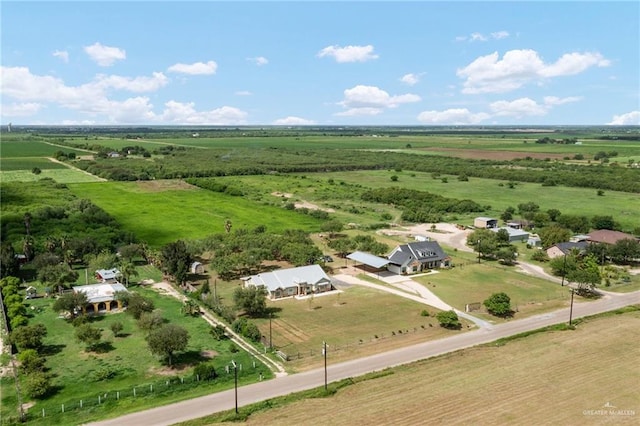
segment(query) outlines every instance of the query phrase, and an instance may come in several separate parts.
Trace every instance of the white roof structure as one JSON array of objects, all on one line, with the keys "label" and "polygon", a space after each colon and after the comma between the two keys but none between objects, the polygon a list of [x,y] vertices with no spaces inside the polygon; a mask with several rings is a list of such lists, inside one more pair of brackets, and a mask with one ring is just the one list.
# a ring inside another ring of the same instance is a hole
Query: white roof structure
[{"label": "white roof structure", "polygon": [[258,286],[264,286],[270,292],[295,286],[302,284],[316,284],[326,282],[330,282],[330,279],[318,264],[294,268],[277,270],[271,272],[263,273],[251,276],[244,279],[248,284]]},{"label": "white roof structure", "polygon": [[113,269],[100,269],[96,271],[96,274],[100,276],[103,281],[112,280],[117,280],[121,275],[120,271],[115,268],[111,268]]},{"label": "white roof structure", "polygon": [[516,229],[509,227],[501,227],[499,228],[492,228],[490,229],[491,231],[496,233],[503,229],[507,231],[509,235],[510,238],[528,238],[529,234],[529,233],[520,229]]},{"label": "white roof structure", "polygon": [[376,268],[381,268],[385,266],[390,263],[390,260],[385,258],[379,257],[369,253],[357,251],[348,255],[347,254],[347,258],[364,264]]},{"label": "white roof structure", "polygon": [[73,287],[74,292],[79,293],[86,293],[88,303],[97,303],[110,301],[114,300],[116,291],[129,291],[121,284],[117,283],[117,284],[102,283],[100,284],[93,284]]}]

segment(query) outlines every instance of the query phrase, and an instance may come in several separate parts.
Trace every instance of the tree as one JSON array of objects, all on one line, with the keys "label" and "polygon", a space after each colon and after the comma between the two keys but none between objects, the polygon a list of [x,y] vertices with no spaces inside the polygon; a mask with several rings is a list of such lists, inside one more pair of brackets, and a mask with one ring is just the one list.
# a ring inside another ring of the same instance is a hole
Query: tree
[{"label": "tree", "polygon": [[572,234],[571,231],[563,227],[555,225],[545,227],[539,231],[539,235],[544,248],[548,248],[558,243],[563,242],[569,241]]},{"label": "tree", "polygon": [[118,252],[121,258],[125,259],[130,262],[132,262],[134,258],[141,255],[142,250],[140,244],[129,244],[123,246],[118,249]]},{"label": "tree", "polygon": [[601,277],[596,258],[592,255],[586,255],[578,265],[577,268],[569,272],[567,276],[568,280],[578,284],[578,294],[589,296],[594,294],[594,289],[601,281]]},{"label": "tree", "polygon": [[136,320],[139,319],[144,312],[152,312],[154,309],[154,304],[152,300],[144,297],[137,293],[133,292],[129,293],[123,292],[118,292],[116,295],[116,300],[121,300],[126,307],[127,308],[126,312],[132,315]]},{"label": "tree", "polygon": [[14,275],[18,272],[19,268],[18,261],[15,256],[15,250],[10,242],[3,241],[0,247],[0,277],[4,278],[9,276]]},{"label": "tree", "polygon": [[266,311],[266,301],[267,291],[264,287],[258,286],[249,286],[245,288],[241,287],[236,288],[233,294],[234,303],[237,309],[244,310],[247,315],[252,316],[262,316]]},{"label": "tree", "polygon": [[42,283],[51,285],[56,288],[61,287],[66,287],[68,284],[76,282],[79,276],[78,272],[71,269],[68,264],[58,264],[51,266],[45,266],[38,271],[38,278]]},{"label": "tree", "polygon": [[190,266],[193,262],[193,258],[184,241],[178,239],[178,241],[165,245],[161,251],[161,261],[163,273],[164,272],[172,275],[177,283],[182,284],[185,282]]},{"label": "tree", "polygon": [[187,299],[184,303],[181,309],[181,312],[186,315],[193,316],[199,315],[200,313],[200,308],[199,304],[195,301],[191,299]]},{"label": "tree", "polygon": [[27,349],[19,352],[17,357],[20,362],[20,369],[23,373],[28,374],[35,372],[40,372],[44,371],[45,362],[45,358],[39,355],[35,349]]},{"label": "tree", "polygon": [[507,294],[503,292],[495,293],[490,296],[490,297],[483,301],[483,304],[492,315],[501,317],[505,317],[512,316],[513,312],[511,308],[510,302],[510,298]]},{"label": "tree", "polygon": [[556,209],[548,209],[547,212],[548,215],[550,220],[554,222],[559,218],[561,214],[560,210]]},{"label": "tree", "polygon": [[164,319],[159,311],[155,311],[153,312],[143,312],[138,320],[138,327],[142,330],[149,332],[153,330],[161,327],[164,323]]},{"label": "tree", "polygon": [[53,305],[53,309],[58,312],[67,312],[73,318],[82,313],[84,307],[88,304],[87,295],[83,292],[69,292],[63,294],[57,298]]},{"label": "tree", "polygon": [[635,260],[640,258],[640,243],[636,240],[629,238],[617,241],[614,245],[609,248],[609,254],[615,263],[622,264],[628,264]]},{"label": "tree", "polygon": [[26,212],[23,217],[24,222],[25,226],[26,235],[28,236],[32,234],[30,232],[31,230],[31,226],[32,216],[30,212]]},{"label": "tree", "polygon": [[173,359],[174,352],[182,351],[187,347],[189,336],[187,330],[177,325],[171,324],[167,324],[150,332],[146,339],[151,353],[155,355],[161,356],[168,361],[168,365],[171,366]]},{"label": "tree", "polygon": [[341,232],[343,228],[343,224],[339,220],[333,219],[334,220],[329,220],[324,222],[321,226],[320,231],[329,233],[329,238],[333,238],[334,234]]},{"label": "tree", "polygon": [[33,398],[42,398],[48,395],[53,389],[50,380],[49,376],[45,373],[41,372],[33,372],[27,375],[24,381],[24,390],[26,394]]},{"label": "tree", "polygon": [[40,323],[35,323],[37,324],[28,325],[16,328],[12,331],[10,339],[12,343],[16,345],[20,351],[31,349],[38,351],[40,351],[43,345],[43,340],[47,333],[46,327]]},{"label": "tree", "polygon": [[85,344],[88,350],[94,350],[96,346],[100,343],[102,332],[99,328],[94,327],[89,324],[83,324],[76,329],[75,334],[76,340]]},{"label": "tree", "polygon": [[436,318],[439,322],[441,327],[449,329],[461,329],[461,324],[457,315],[454,310],[448,311],[441,311],[436,314]]},{"label": "tree", "polygon": [[36,167],[35,167],[33,168],[32,169],[32,173],[36,175],[37,175],[41,174],[42,170],[40,168]]},{"label": "tree", "polygon": [[230,219],[226,219],[224,225],[225,230],[228,235],[231,231],[232,227],[232,223]]},{"label": "tree", "polygon": [[123,325],[120,321],[116,321],[110,324],[110,328],[115,338],[116,337],[117,337],[123,329]]},{"label": "tree", "polygon": [[124,280],[124,284],[128,287],[130,283],[130,278],[140,276],[133,262],[124,259],[118,263],[118,268]]},{"label": "tree", "polygon": [[595,216],[591,218],[591,223],[594,229],[603,229],[614,230],[618,228],[612,216]]},{"label": "tree", "polygon": [[28,261],[30,261],[34,258],[35,254],[34,239],[30,235],[26,235],[23,239],[23,253]]}]

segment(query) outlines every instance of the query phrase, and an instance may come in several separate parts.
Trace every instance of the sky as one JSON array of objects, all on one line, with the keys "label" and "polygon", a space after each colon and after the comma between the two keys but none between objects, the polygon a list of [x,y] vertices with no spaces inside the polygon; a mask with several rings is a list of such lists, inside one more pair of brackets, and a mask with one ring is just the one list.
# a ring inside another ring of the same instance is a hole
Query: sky
[{"label": "sky", "polygon": [[511,125],[640,125],[640,2],[476,1],[394,1],[178,2],[158,1],[62,2],[2,1],[0,5],[1,26],[0,123],[19,125],[329,125]]}]

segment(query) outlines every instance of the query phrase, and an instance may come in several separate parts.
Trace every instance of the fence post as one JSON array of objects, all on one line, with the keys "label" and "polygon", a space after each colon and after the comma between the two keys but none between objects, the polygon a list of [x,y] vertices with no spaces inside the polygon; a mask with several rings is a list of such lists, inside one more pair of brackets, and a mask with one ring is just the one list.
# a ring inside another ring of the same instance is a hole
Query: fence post
[{"label": "fence post", "polygon": [[117,391],[116,396],[117,396],[117,400],[119,400],[119,391]]},{"label": "fence post", "polygon": [[134,386],[133,390],[133,394],[135,398],[136,396],[136,389]]},{"label": "fence post", "polygon": [[61,410],[63,414],[65,412],[64,408],[64,404],[62,404],[62,409]]},{"label": "fence post", "polygon": [[100,406],[101,402],[101,398],[99,394],[98,399],[98,403]]},{"label": "fence post", "polygon": [[83,400],[80,400],[80,408],[84,407],[83,406]]},{"label": "fence post", "polygon": [[153,384],[151,384],[150,387],[150,392],[153,392]]},{"label": "fence post", "polygon": [[45,415],[45,410],[43,407],[42,412],[42,416],[44,419]]},{"label": "fence post", "polygon": [[181,383],[184,384],[184,377],[181,377]]}]

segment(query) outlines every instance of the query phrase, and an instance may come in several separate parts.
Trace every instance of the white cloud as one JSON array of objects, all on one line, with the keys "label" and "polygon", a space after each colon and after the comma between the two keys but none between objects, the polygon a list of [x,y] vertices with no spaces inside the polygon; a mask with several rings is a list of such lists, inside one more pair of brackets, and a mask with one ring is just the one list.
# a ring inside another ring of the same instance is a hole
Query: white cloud
[{"label": "white cloud", "polygon": [[311,125],[316,123],[312,120],[310,120],[298,117],[292,116],[288,116],[288,117],[275,120],[272,125]]},{"label": "white cloud", "polygon": [[491,38],[498,40],[509,37],[509,32],[502,30],[504,31],[500,31],[491,33]]},{"label": "white cloud", "polygon": [[101,66],[109,66],[113,65],[117,61],[126,59],[126,54],[125,50],[115,47],[105,46],[97,42],[94,44],[89,46],[85,46],[84,50],[94,62]]},{"label": "white cloud", "polygon": [[468,94],[491,93],[502,93],[517,89],[531,81],[546,78],[577,74],[593,66],[604,67],[611,63],[598,53],[572,53],[563,55],[559,60],[552,64],[545,64],[536,51],[527,49],[507,51],[501,60],[497,52],[485,56],[481,56],[465,67],[457,70],[458,77],[466,79],[462,92]]},{"label": "white cloud", "polygon": [[253,93],[249,91],[245,90],[243,91],[239,91],[235,92],[235,95],[240,96],[251,96]]},{"label": "white cloud", "polygon": [[584,98],[580,97],[570,97],[560,98],[553,96],[547,96],[543,98],[545,106],[546,105],[551,106],[562,105],[568,103],[577,102],[582,100]]},{"label": "white cloud", "polygon": [[609,125],[640,125],[640,110],[635,110],[637,111],[633,111],[619,115],[614,116],[611,122],[607,123]]},{"label": "white cloud", "polygon": [[476,124],[481,122],[490,118],[490,115],[485,113],[473,113],[464,107],[459,109],[450,109],[443,111],[425,111],[419,114],[417,118],[420,122],[427,124],[440,124],[459,125]]},{"label": "white cloud", "polygon": [[565,54],[561,57],[553,64],[546,66],[540,71],[540,75],[544,77],[552,77],[570,75],[575,75],[593,66],[602,67],[606,67],[610,66],[611,62],[603,57],[600,53],[594,53],[588,52],[583,54],[576,52]]},{"label": "white cloud", "polygon": [[198,111],[194,108],[195,104],[193,102],[187,103],[183,103],[171,100],[165,104],[165,109],[160,117],[162,122],[180,124],[218,125],[234,125],[245,124],[247,113],[237,108],[226,106],[208,111]]},{"label": "white cloud", "polygon": [[404,83],[408,85],[412,86],[418,83],[423,73],[419,74],[409,73],[401,77],[399,80]]},{"label": "white cloud", "polygon": [[3,116],[10,117],[17,117],[30,116],[36,114],[42,107],[42,105],[38,103],[20,103],[18,104],[14,103],[9,105],[2,105],[1,110]]},{"label": "white cloud", "polygon": [[374,49],[373,45],[361,46],[348,46],[342,47],[335,45],[323,48],[317,55],[319,57],[323,57],[327,56],[332,57],[339,63],[356,62],[364,62],[370,60],[377,59],[379,56],[373,53]]},{"label": "white cloud", "polygon": [[503,100],[494,102],[489,105],[492,112],[497,116],[513,116],[519,118],[526,116],[539,116],[547,114],[547,110],[544,106],[540,105],[535,101],[529,98],[521,98],[511,101],[507,101]]},{"label": "white cloud", "polygon": [[485,42],[491,40],[498,40],[506,38],[510,36],[510,33],[507,31],[502,30],[502,31],[493,32],[488,35],[483,34],[478,32],[474,32],[467,36],[459,36],[455,37],[455,41],[462,42],[462,41],[477,42],[475,41]]},{"label": "white cloud", "polygon": [[259,57],[247,58],[247,60],[252,62],[256,64],[258,66],[262,66],[268,64],[269,62],[267,58],[260,56]]},{"label": "white cloud", "polygon": [[211,75],[216,73],[217,67],[217,63],[214,61],[209,61],[206,63],[198,62],[191,64],[187,64],[177,63],[169,67],[167,71],[178,73],[193,75]]},{"label": "white cloud", "polygon": [[148,98],[144,97],[129,98],[122,101],[116,101],[108,98],[108,89],[125,90],[135,92],[153,91],[167,83],[163,73],[154,73],[152,77],[140,77],[132,78],[117,76],[98,75],[93,81],[77,86],[68,86],[60,79],[50,76],[33,75],[27,67],[0,67],[3,76],[0,82],[0,92],[4,96],[15,99],[23,103],[56,104],[64,108],[72,109],[91,116],[101,115],[107,117],[110,122],[121,123],[130,123],[144,121],[149,122],[155,118]]},{"label": "white cloud", "polygon": [[413,94],[407,94],[391,96],[385,91],[373,86],[359,85],[344,91],[344,100],[338,104],[348,109],[372,108],[376,109],[395,108],[404,103],[408,103],[417,102],[421,100],[420,96]]},{"label": "white cloud", "polygon": [[68,63],[69,59],[69,55],[67,51],[64,51],[56,50],[51,54],[55,57],[56,57],[60,58],[63,62]]},{"label": "white cloud", "polygon": [[121,90],[127,90],[133,92],[150,92],[155,91],[167,84],[169,80],[162,72],[154,72],[151,77],[143,76],[133,78],[114,75],[98,75],[96,79],[96,83],[103,88],[111,88]]},{"label": "white cloud", "polygon": [[358,108],[352,108],[346,111],[340,112],[333,115],[340,116],[373,116],[381,114],[384,110],[382,108],[364,107]]}]

